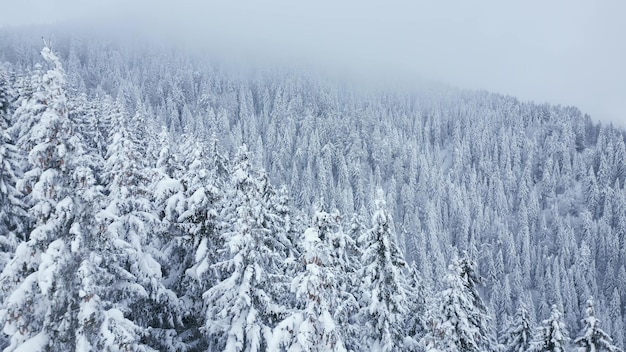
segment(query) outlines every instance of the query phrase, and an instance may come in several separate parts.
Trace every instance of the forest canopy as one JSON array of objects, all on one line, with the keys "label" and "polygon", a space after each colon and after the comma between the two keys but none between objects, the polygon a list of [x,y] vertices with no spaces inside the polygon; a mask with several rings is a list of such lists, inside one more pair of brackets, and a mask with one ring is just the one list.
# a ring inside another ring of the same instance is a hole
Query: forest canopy
[{"label": "forest canopy", "polygon": [[357,87],[308,72],[268,69],[240,70],[155,45],[134,46],[100,38],[62,36],[50,47],[17,32],[3,32],[0,46],[0,126],[0,346],[7,351],[29,350],[238,351],[512,351],[617,350],[624,348],[626,289],[626,136],[623,130],[595,123],[576,108],[533,104],[502,95],[437,86],[411,90]]}]

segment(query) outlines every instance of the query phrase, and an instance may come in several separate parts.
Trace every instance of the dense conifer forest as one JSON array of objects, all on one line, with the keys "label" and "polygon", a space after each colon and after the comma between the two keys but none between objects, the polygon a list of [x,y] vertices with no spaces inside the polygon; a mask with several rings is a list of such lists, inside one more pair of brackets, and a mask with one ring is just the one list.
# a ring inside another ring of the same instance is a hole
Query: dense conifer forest
[{"label": "dense conifer forest", "polygon": [[596,122],[573,107],[540,105],[482,91],[467,91],[439,85],[418,88],[364,87],[303,70],[263,67],[245,69],[161,45],[59,31],[43,43],[31,30],[4,29],[0,33],[0,345],[6,351],[620,351],[626,344],[626,131]]}]

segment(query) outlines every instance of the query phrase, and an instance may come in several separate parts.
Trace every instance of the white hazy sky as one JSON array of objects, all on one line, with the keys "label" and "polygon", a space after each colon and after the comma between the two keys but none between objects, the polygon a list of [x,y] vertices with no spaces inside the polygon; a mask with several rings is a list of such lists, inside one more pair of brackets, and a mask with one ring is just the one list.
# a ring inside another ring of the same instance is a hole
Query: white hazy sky
[{"label": "white hazy sky", "polygon": [[527,0],[523,1],[469,0],[391,0],[383,1],[361,0],[317,0],[311,1],[285,0],[247,1],[138,0],[19,0],[3,4],[0,14],[0,25],[40,24],[79,19],[110,21],[119,19],[133,21],[154,34],[254,60],[260,57],[271,60],[295,59],[365,75],[372,73],[411,77],[421,76],[443,81],[464,88],[483,89],[516,96],[523,100],[578,106],[595,120],[608,121],[626,127],[626,0]]}]

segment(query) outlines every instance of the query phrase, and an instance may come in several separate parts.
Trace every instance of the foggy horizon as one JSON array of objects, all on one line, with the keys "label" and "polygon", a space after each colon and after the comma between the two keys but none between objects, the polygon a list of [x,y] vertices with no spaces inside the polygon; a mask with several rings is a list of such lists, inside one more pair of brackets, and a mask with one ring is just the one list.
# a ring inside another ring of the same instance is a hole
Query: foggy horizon
[{"label": "foggy horizon", "polygon": [[490,91],[540,103],[575,106],[591,116],[592,120],[626,127],[626,118],[620,105],[626,97],[626,71],[621,66],[626,58],[626,46],[619,37],[626,32],[626,25],[618,18],[626,9],[626,4],[616,1],[605,1],[601,3],[559,1],[547,5],[534,1],[511,5],[490,1],[475,3],[432,4],[425,2],[394,1],[384,6],[372,1],[335,3],[323,1],[312,4],[296,4],[280,0],[263,3],[246,2],[197,4],[192,1],[152,2],[139,1],[129,5],[117,0],[107,4],[86,5],[76,0],[62,0],[53,4],[38,0],[9,4],[9,10],[0,15],[0,27],[79,22],[84,25],[89,23],[108,24],[109,28],[127,24],[156,38],[248,63],[302,64],[356,77],[414,82],[425,79],[466,89]]}]

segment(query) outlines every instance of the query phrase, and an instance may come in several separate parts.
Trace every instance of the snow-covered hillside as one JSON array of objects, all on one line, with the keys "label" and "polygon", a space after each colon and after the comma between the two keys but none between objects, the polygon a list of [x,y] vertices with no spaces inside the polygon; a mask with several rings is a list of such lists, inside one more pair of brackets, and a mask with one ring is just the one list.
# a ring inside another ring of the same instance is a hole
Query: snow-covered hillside
[{"label": "snow-covered hillside", "polygon": [[535,104],[496,94],[433,86],[413,90],[380,86],[366,88],[300,69],[240,68],[160,46],[87,36],[66,35],[59,29],[52,50],[28,31],[3,30],[0,39],[0,121],[0,324],[4,326],[0,346],[12,350],[90,350],[253,351],[257,350],[322,351],[497,351],[555,351],[609,340],[622,349],[625,343],[626,265],[626,135],[623,130],[594,123],[575,108]]}]

